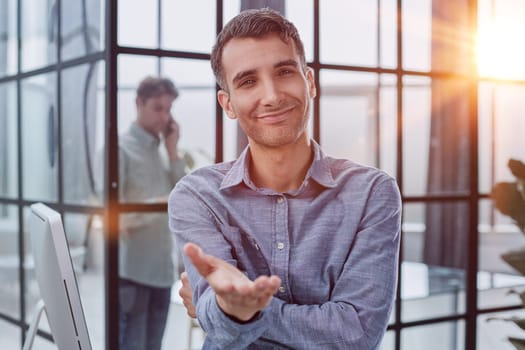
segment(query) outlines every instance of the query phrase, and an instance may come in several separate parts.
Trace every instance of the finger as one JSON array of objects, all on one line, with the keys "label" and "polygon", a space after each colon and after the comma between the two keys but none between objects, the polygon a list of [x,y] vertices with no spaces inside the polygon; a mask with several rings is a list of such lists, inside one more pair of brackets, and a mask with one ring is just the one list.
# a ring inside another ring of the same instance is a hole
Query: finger
[{"label": "finger", "polygon": [[281,284],[281,279],[277,276],[259,276],[254,282],[256,290],[259,292],[259,295],[263,295],[270,294],[272,295],[276,293]]},{"label": "finger", "polygon": [[269,279],[270,286],[274,288],[275,292],[278,290],[281,285],[281,280],[278,276],[274,275],[271,275]]},{"label": "finger", "polygon": [[183,303],[186,309],[188,316],[193,317],[191,318],[196,318],[196,313],[195,308],[193,304],[185,301],[184,303]]},{"label": "finger", "polygon": [[191,288],[187,287],[181,287],[183,288],[179,289],[179,296],[184,299],[189,299],[187,300],[192,301],[192,292]]},{"label": "finger", "polygon": [[182,283],[183,287],[189,286],[189,281],[188,276],[186,271],[185,271],[181,273],[180,278],[180,279]]}]

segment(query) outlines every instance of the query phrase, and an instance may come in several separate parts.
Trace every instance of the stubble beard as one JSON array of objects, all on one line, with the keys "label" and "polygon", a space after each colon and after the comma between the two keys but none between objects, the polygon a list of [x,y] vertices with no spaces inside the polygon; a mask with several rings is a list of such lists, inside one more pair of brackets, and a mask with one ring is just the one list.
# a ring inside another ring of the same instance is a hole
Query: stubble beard
[{"label": "stubble beard", "polygon": [[243,129],[249,138],[261,145],[268,147],[279,147],[288,144],[295,143],[307,130],[310,108],[310,102],[309,100],[306,108],[303,112],[304,114],[298,123],[292,125],[274,126],[267,126],[263,127],[257,126],[250,126]]}]

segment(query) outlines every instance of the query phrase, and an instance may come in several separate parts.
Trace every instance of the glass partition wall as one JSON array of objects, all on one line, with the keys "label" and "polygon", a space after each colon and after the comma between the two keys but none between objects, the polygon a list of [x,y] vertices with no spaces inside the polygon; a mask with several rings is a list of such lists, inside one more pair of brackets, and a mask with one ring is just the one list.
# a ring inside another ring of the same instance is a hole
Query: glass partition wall
[{"label": "glass partition wall", "polygon": [[[0,329],[0,348],[20,349],[25,339],[25,330],[33,315],[33,309],[39,297],[30,247],[29,230],[29,205],[42,201],[61,212],[73,263],[77,272],[78,281],[95,348],[104,348],[104,259],[103,254],[104,240],[103,209],[95,194],[93,183],[93,156],[103,140],[105,116],[105,2],[100,0],[74,1],[4,0],[0,2],[0,257]],[[34,348],[53,349],[52,338],[46,320],[42,320]]]},{"label": "glass partition wall", "polygon": [[[397,299],[381,349],[513,349],[506,337],[521,337],[521,330],[511,323],[493,319],[521,315],[519,292],[525,288],[525,279],[500,256],[525,244],[519,228],[495,209],[489,195],[495,183],[514,179],[506,164],[509,158],[525,160],[522,132],[525,73],[519,59],[521,51],[506,53],[505,42],[512,50],[524,32],[525,0],[464,0],[452,2],[441,0],[292,0],[262,1],[234,0],[74,1],[0,0],[0,281],[0,348],[21,348],[38,294],[32,268],[28,230],[28,206],[39,200],[62,212],[94,349],[118,349],[118,248],[119,216],[132,214],[165,215],[166,203],[125,202],[118,197],[118,140],[135,118],[135,90],[140,80],[149,75],[161,75],[172,79],[181,93],[171,109],[181,128],[180,148],[192,161],[192,169],[236,157],[246,142],[235,123],[224,117],[216,101],[216,86],[208,59],[216,32],[242,8],[269,6],[279,9],[296,24],[304,41],[307,61],[315,73],[318,94],[311,112],[310,133],[329,154],[381,168],[398,180],[404,201],[402,242]],[[195,333],[179,304],[171,307],[164,342],[165,349],[189,349]],[[43,321],[35,345],[40,349],[54,348],[48,326]],[[511,58],[498,62],[497,52]],[[96,183],[102,183],[103,192],[97,190]]]}]

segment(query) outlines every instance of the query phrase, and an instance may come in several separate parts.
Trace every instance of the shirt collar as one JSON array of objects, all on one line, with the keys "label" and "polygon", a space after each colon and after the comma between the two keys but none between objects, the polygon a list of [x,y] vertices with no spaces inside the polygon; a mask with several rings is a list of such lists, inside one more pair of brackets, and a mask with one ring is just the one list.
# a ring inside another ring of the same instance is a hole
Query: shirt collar
[{"label": "shirt collar", "polygon": [[130,128],[130,132],[138,141],[146,146],[156,148],[159,146],[160,142],[160,138],[157,136],[153,135],[138,125],[136,121],[131,124]]},{"label": "shirt collar", "polygon": [[[328,158],[321,149],[318,143],[311,139],[311,143],[314,151],[314,158],[301,187],[304,187],[305,183],[310,179],[314,180],[323,187],[331,188],[337,185],[332,175]],[[250,156],[249,147],[248,145],[234,162],[230,170],[226,174],[221,184],[220,189],[224,189],[238,185],[243,182],[249,187],[254,190],[258,190],[257,189],[251,180],[249,174],[249,165],[251,157]]]}]

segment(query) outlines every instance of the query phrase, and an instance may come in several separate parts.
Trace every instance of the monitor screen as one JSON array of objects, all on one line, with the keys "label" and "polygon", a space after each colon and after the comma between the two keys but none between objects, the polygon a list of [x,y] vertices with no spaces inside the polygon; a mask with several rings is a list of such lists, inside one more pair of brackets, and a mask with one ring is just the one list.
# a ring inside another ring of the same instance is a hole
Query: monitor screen
[{"label": "monitor screen", "polygon": [[75,275],[64,230],[60,214],[42,203],[31,204],[31,219],[30,223],[31,241],[36,277],[50,329],[57,347],[61,350],[78,349],[86,350],[91,348],[88,332]]}]

